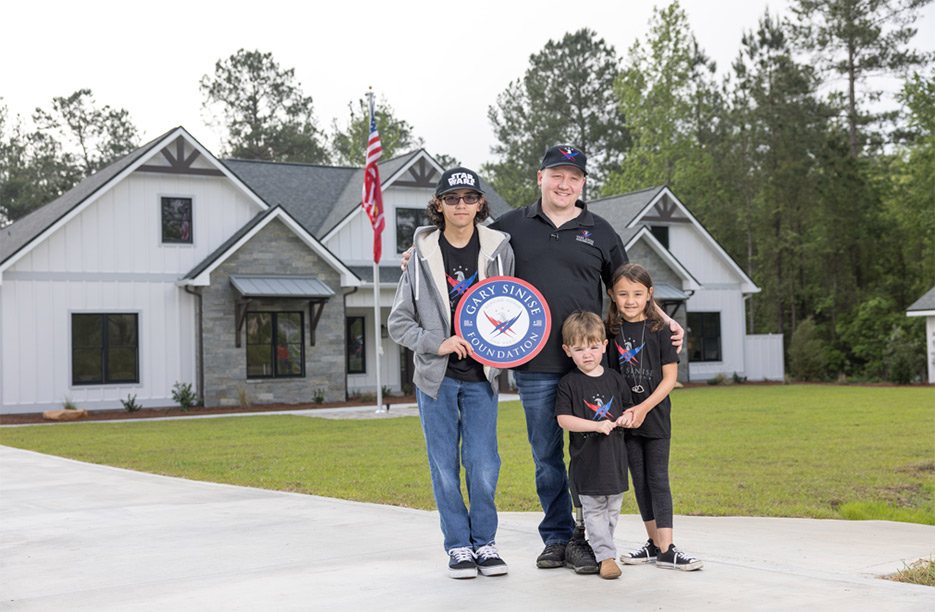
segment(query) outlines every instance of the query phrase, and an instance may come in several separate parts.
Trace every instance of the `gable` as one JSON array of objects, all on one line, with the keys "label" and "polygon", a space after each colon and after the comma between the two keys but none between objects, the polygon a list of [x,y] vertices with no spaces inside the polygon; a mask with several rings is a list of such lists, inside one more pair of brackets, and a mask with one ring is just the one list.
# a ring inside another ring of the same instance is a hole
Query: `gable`
[{"label": "gable", "polygon": [[242,192],[248,201],[259,209],[266,209],[267,205],[222,165],[182,127],[178,127],[149,142],[85,179],[60,197],[3,230],[0,246],[0,272],[7,269],[45,239],[58,231],[92,204],[119,185],[132,173],[226,177],[234,183],[234,188]]}]

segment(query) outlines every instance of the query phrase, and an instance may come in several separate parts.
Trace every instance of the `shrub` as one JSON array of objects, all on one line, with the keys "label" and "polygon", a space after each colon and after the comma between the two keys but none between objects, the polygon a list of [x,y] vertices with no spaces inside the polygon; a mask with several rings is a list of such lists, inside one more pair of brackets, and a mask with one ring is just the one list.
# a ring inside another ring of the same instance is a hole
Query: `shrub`
[{"label": "shrub", "polygon": [[324,389],[318,388],[313,391],[313,399],[314,403],[319,404],[323,403],[325,398],[325,393]]},{"label": "shrub", "polygon": [[828,363],[825,343],[820,337],[818,328],[812,319],[808,318],[799,323],[790,340],[788,352],[788,366],[790,375],[796,380],[808,381],[821,380],[825,378]]},{"label": "shrub", "polygon": [[[923,341],[916,341],[911,333],[901,326],[894,326],[888,338],[884,353],[884,361],[886,365],[886,376],[888,380],[897,384],[908,384],[922,375],[925,367],[924,362],[926,351]],[[924,338],[924,334],[917,334],[920,340]]]},{"label": "shrub", "polygon": [[193,392],[191,383],[186,383],[176,382],[173,388],[172,394],[172,398],[174,402],[178,403],[182,411],[186,412],[196,405],[198,400],[197,395]]},{"label": "shrub", "polygon": [[66,410],[75,410],[78,408],[70,398],[66,396],[63,401],[63,408]]},{"label": "shrub", "polygon": [[723,373],[720,373],[706,381],[710,385],[717,385],[725,383],[727,379]]},{"label": "shrub", "polygon": [[136,395],[131,395],[129,393],[126,400],[121,399],[120,401],[124,408],[128,412],[134,412],[138,411],[143,407],[138,403],[136,401]]}]

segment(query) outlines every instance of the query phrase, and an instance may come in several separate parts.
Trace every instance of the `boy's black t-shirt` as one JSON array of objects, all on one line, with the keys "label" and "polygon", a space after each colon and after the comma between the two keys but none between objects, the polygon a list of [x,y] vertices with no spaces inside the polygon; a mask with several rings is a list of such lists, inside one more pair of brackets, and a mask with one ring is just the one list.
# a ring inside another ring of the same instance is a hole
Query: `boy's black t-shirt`
[{"label": "boy's black t-shirt", "polygon": [[[627,469],[627,455],[623,428],[617,428],[609,435],[596,432],[569,432],[570,476],[578,493],[586,495],[614,495],[628,490]],[[597,377],[589,376],[576,369],[564,376],[558,384],[555,406],[555,416],[567,414],[590,420],[604,419],[616,420],[625,409],[633,405],[626,382],[618,372],[605,367],[602,375]]]},{"label": "boy's black t-shirt", "polygon": [[[629,322],[624,320],[617,335],[610,339],[608,357],[611,366],[623,374],[631,391],[634,405],[643,401],[653,392],[662,380],[662,366],[671,363],[678,363],[677,351],[671,341],[671,331],[666,325],[655,332],[650,331],[651,321]],[[642,425],[636,429],[628,430],[628,433],[653,438],[671,438],[671,400],[667,395],[662,401],[648,412]]]},{"label": "boy's black t-shirt", "polygon": [[[479,275],[477,267],[480,249],[478,232],[474,231],[467,245],[461,248],[456,248],[449,243],[442,232],[439,241],[447,283],[451,325],[450,334],[455,335],[455,313],[462,297],[478,280]],[[450,353],[446,372],[446,376],[466,382],[484,382],[485,378],[482,364],[469,356],[462,359]]]}]

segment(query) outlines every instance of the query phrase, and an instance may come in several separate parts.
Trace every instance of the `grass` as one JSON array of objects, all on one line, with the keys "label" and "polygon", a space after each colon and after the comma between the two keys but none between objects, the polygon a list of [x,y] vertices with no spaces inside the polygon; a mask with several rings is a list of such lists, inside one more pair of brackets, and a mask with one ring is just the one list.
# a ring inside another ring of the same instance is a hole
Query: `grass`
[{"label": "grass", "polygon": [[935,560],[931,559],[921,559],[911,564],[906,566],[895,574],[885,577],[886,579],[899,582],[923,585],[926,586],[935,586]]},{"label": "grass", "polygon": [[[818,385],[736,386],[681,389],[673,393],[673,437],[670,472],[676,514],[762,516],[893,520],[935,525],[935,394],[931,388],[822,386]],[[177,421],[83,424],[0,428],[1,444],[90,462],[186,478],[427,509],[434,509],[419,419],[331,420],[292,416],[259,416]],[[499,437],[502,464],[497,505],[503,511],[539,510],[522,409],[517,401],[500,406]],[[637,513],[632,495],[626,495],[623,513]]]}]

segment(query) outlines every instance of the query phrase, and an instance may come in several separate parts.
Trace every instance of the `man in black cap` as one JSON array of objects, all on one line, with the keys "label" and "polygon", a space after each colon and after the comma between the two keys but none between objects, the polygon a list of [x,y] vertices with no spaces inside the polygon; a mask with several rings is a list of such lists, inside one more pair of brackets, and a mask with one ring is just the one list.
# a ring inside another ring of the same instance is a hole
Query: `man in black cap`
[{"label": "man in black cap", "polygon": [[[537,492],[545,515],[538,528],[546,548],[537,558],[537,567],[544,568],[570,566],[580,573],[596,573],[599,568],[587,544],[581,539],[573,540],[575,525],[564,457],[564,436],[553,411],[559,379],[574,367],[562,348],[561,329],[563,320],[577,309],[601,315],[604,287],[609,287],[614,271],[629,260],[618,235],[606,220],[588,211],[586,203],[579,199],[587,176],[585,152],[571,145],[556,145],[546,151],[537,175],[542,197],[534,204],[507,212],[490,226],[510,234],[515,257],[515,276],[529,282],[541,292],[550,308],[553,323],[547,344],[536,357],[512,371],[525,413],[528,437],[536,467],[535,477]],[[678,327],[676,343],[681,346],[682,330]]]}]

